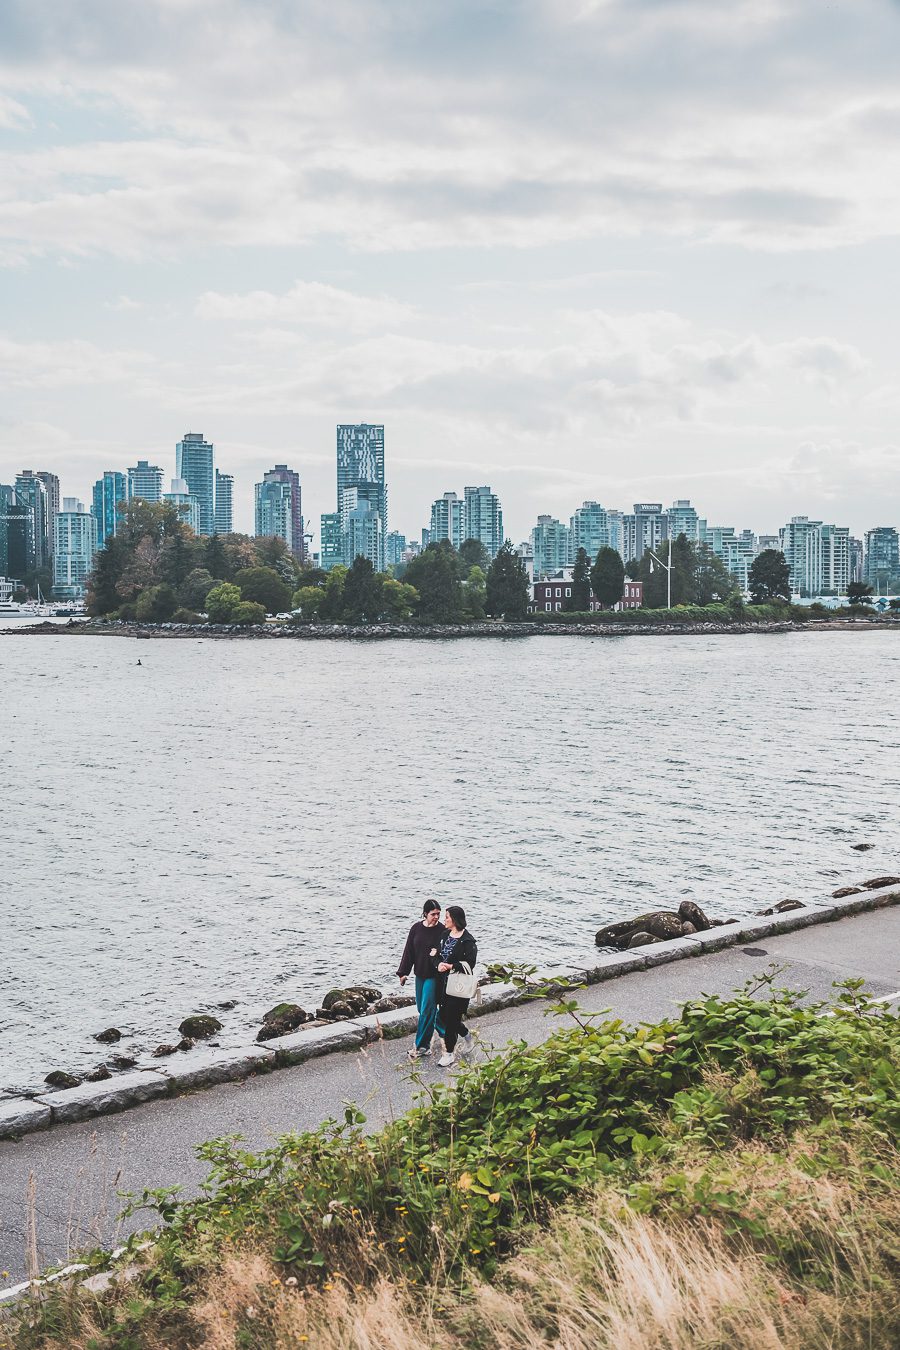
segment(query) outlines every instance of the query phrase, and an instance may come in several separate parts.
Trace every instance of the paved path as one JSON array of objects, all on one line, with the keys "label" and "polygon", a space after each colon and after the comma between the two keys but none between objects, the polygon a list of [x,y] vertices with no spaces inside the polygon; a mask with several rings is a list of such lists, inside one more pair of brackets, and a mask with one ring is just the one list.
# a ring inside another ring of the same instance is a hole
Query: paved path
[{"label": "paved path", "polygon": [[[208,1170],[193,1155],[197,1143],[234,1132],[244,1136],[251,1147],[263,1146],[281,1133],[314,1127],[324,1119],[341,1115],[345,1100],[361,1103],[373,1127],[406,1109],[417,1090],[406,1055],[410,1040],[377,1043],[359,1051],[333,1055],[241,1083],[225,1084],[193,1095],[150,1102],[123,1113],[29,1135],[18,1142],[0,1141],[0,1270],[8,1273],[0,1288],[27,1276],[25,1252],[31,1185],[40,1265],[65,1260],[83,1245],[111,1245],[127,1230],[116,1218],[120,1204],[115,1192],[176,1184],[192,1191]],[[893,994],[900,989],[900,905],[763,940],[756,949],[731,948],[628,975],[580,991],[580,1003],[590,1009],[608,1008],[631,1023],[663,1017],[699,991],[729,993],[775,962],[784,968],[777,983],[809,991],[812,998],[829,998],[833,981],[862,976],[873,995]],[[554,1026],[539,1002],[485,1015],[474,1024],[486,1047],[501,1047],[512,1039],[543,1040]],[[426,1061],[425,1078],[442,1075],[432,1062]]]}]

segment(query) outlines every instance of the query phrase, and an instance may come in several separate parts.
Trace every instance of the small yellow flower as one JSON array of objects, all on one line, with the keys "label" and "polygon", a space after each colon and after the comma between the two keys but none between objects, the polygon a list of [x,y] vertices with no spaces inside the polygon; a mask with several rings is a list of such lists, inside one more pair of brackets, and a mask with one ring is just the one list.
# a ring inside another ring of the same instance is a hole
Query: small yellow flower
[{"label": "small yellow flower", "polygon": [[457,1188],[461,1190],[466,1190],[470,1189],[473,1183],[473,1175],[467,1171],[462,1173],[457,1182]]},{"label": "small yellow flower", "polygon": [[489,1195],[490,1202],[495,1204],[499,1203],[501,1198],[500,1193],[494,1192]]}]

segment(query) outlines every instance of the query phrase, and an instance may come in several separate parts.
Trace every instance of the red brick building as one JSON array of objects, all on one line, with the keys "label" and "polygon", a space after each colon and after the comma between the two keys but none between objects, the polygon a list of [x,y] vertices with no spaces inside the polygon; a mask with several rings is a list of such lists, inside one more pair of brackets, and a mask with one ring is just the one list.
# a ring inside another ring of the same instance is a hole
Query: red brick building
[{"label": "red brick building", "polygon": [[[571,602],[572,588],[571,571],[534,582],[532,588],[531,612],[538,613],[545,612],[550,613],[563,612]],[[617,610],[641,608],[643,601],[643,583],[625,578],[623,599],[613,608]],[[592,595],[590,605],[591,612],[598,611],[601,607]]]}]

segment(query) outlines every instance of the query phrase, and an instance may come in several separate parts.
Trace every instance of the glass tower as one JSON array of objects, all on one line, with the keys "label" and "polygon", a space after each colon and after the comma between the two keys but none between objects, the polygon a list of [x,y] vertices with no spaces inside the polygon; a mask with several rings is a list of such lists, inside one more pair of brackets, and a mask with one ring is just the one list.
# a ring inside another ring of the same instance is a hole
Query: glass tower
[{"label": "glass tower", "polygon": [[200,433],[186,433],[181,441],[176,444],[176,476],[187,483],[189,494],[197,499],[199,506],[199,534],[208,536],[215,533],[215,500],[214,447],[212,443],[207,443]]},{"label": "glass tower", "polygon": [[150,502],[160,502],[163,494],[163,469],[157,466],[151,466],[147,460],[138,460],[137,464],[127,469],[127,491],[128,499],[138,498]]},{"label": "glass tower", "polygon": [[216,468],[215,475],[215,534],[231,534],[233,530],[233,486],[234,480],[232,475],[221,473]]},{"label": "glass tower", "polygon": [[102,477],[94,484],[91,513],[97,523],[97,536],[98,548],[103,548],[107,540],[115,536],[118,530],[119,519],[117,509],[120,502],[125,502],[127,498],[127,486],[125,474],[117,471],[105,471]]}]

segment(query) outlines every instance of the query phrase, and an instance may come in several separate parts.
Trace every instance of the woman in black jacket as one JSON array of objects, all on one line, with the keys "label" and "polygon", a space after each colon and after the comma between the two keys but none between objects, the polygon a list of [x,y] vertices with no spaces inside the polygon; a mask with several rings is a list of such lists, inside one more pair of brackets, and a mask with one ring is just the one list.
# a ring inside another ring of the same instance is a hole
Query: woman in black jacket
[{"label": "woman in black jacket", "polygon": [[462,972],[464,962],[473,970],[477,960],[477,944],[475,938],[466,928],[466,915],[462,907],[454,905],[446,907],[445,920],[446,933],[432,958],[432,964],[440,979],[439,995],[440,1019],[443,1026],[445,1053],[438,1062],[440,1067],[448,1067],[456,1061],[457,1041],[461,1053],[469,1053],[473,1045],[472,1037],[462,1020],[469,1006],[469,999],[448,996],[446,992],[447,976],[452,971]]}]

